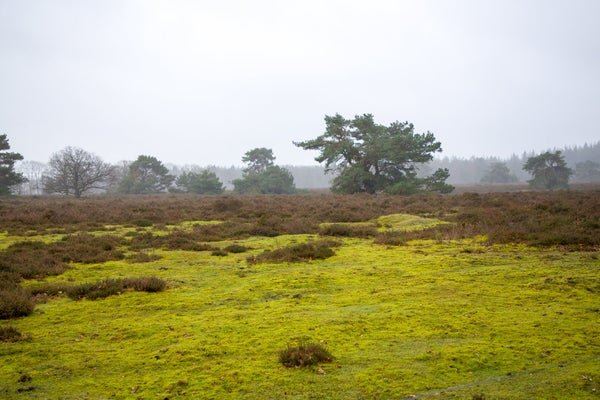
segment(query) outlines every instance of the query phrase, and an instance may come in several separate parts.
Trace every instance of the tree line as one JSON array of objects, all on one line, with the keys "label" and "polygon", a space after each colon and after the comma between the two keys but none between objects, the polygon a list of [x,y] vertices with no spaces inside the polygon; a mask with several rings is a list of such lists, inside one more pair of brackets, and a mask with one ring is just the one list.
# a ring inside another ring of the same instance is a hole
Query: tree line
[{"label": "tree line", "polygon": [[[319,151],[316,161],[323,164],[324,171],[331,174],[331,190],[338,193],[365,193],[411,194],[423,192],[450,193],[454,187],[448,183],[451,171],[444,167],[433,168],[440,160],[433,157],[443,149],[432,132],[417,133],[412,123],[395,121],[389,125],[377,124],[371,114],[358,115],[349,120],[338,114],[325,117],[325,132],[313,139],[293,143],[302,149]],[[52,155],[47,165],[29,162],[29,177],[37,192],[80,197],[87,194],[105,192],[129,194],[146,194],[166,192],[181,192],[213,195],[223,193],[225,186],[214,170],[189,168],[174,174],[155,156],[141,155],[133,162],[114,165],[105,162],[98,156],[82,149],[67,147]],[[296,192],[294,177],[288,168],[276,164],[272,149],[262,147],[249,150],[241,157],[245,167],[232,182],[234,192],[242,194],[290,194]],[[532,155],[522,162],[522,170],[532,177],[528,182],[532,187],[550,189],[565,188],[574,174],[591,180],[600,179],[600,164],[589,160],[577,164],[575,170],[569,168],[561,151],[550,151],[537,155]],[[0,194],[8,194],[28,179],[15,170],[15,163],[23,159],[19,153],[10,152],[7,135],[0,135]],[[506,163],[495,161],[488,163],[480,181],[489,184],[516,182],[519,178]]]}]

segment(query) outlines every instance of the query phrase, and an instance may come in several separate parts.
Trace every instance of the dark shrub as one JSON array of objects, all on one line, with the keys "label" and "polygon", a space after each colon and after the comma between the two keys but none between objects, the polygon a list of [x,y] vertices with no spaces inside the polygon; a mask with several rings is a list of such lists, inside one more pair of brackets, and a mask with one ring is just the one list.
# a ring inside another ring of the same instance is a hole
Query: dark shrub
[{"label": "dark shrub", "polygon": [[7,319],[30,315],[34,308],[34,304],[30,297],[29,293],[25,290],[19,287],[13,288],[15,289],[0,290],[0,319]]},{"label": "dark shrub", "polygon": [[66,293],[70,286],[62,283],[48,283],[44,284],[28,287],[27,289],[32,297],[38,297],[42,296],[51,297],[58,296]]},{"label": "dark shrub", "polygon": [[131,278],[127,278],[123,280],[123,288],[130,288],[136,291],[153,292],[159,292],[163,291],[166,287],[166,282],[162,279],[157,277],[151,276],[152,277]]},{"label": "dark shrub", "polygon": [[16,328],[7,326],[5,327],[0,327],[0,342],[14,342],[22,340],[24,337]]},{"label": "dark shrub", "polygon": [[396,232],[384,232],[377,235],[374,241],[374,243],[390,246],[397,246],[406,244],[407,240],[406,235]]},{"label": "dark shrub", "polygon": [[371,237],[376,235],[377,231],[376,227],[368,225],[362,224],[325,224],[319,228],[319,234],[327,236],[357,237]]},{"label": "dark shrub", "polygon": [[61,241],[48,245],[50,252],[57,255],[65,262],[94,263],[100,263],[113,260],[120,260],[124,258],[124,254],[116,248],[122,243],[122,238],[110,235],[96,236],[84,233],[77,233],[79,234],[65,236]]},{"label": "dark shrub", "polygon": [[220,257],[227,256],[227,251],[221,249],[217,249],[211,252],[212,257],[213,256],[218,256]]},{"label": "dark shrub", "polygon": [[159,254],[154,254],[142,252],[138,252],[127,256],[125,260],[129,263],[144,263],[156,261],[162,258]]},{"label": "dark shrub", "polygon": [[149,227],[153,226],[153,222],[147,219],[140,219],[135,221],[134,220],[134,225],[138,226],[139,227]]},{"label": "dark shrub", "polygon": [[279,354],[279,361],[286,367],[304,367],[313,366],[323,362],[329,362],[333,361],[333,357],[327,349],[322,345],[316,342],[313,342],[308,339],[300,339],[294,344],[290,344],[283,350]]},{"label": "dark shrub", "polygon": [[240,245],[236,244],[232,244],[232,245],[227,246],[222,250],[224,250],[230,253],[241,253],[245,252],[249,250],[247,247]]},{"label": "dark shrub", "polygon": [[292,245],[270,251],[266,251],[259,255],[248,258],[248,262],[252,263],[269,262],[294,262],[329,258],[335,254],[331,247],[332,247],[332,243],[328,241],[315,241]]},{"label": "dark shrub", "polygon": [[87,299],[92,300],[104,298],[122,293],[128,289],[132,289],[136,291],[155,292],[159,292],[164,290],[166,286],[166,282],[160,278],[154,277],[141,277],[139,278],[113,279],[107,279],[92,283],[83,284],[67,288],[66,292],[69,297],[74,300]]},{"label": "dark shrub", "polygon": [[135,249],[162,248],[169,250],[202,251],[210,251],[215,250],[215,247],[201,242],[203,235],[195,230],[192,231],[176,230],[166,235],[154,235],[151,233],[142,233],[133,237],[130,243],[130,248]]},{"label": "dark shrub", "polygon": [[104,298],[113,295],[120,294],[124,289],[122,280],[106,279],[101,281],[93,283],[87,283],[69,287],[66,292],[69,298],[76,300],[84,299],[84,298],[92,300]]},{"label": "dark shrub", "polygon": [[[57,275],[62,273],[69,267],[63,261],[60,256],[51,252],[51,247],[42,242],[37,242],[27,241],[13,244],[0,253],[0,271],[14,274],[11,280],[14,280],[16,274],[25,279],[40,278],[52,275]],[[8,278],[8,276],[3,277]]]}]

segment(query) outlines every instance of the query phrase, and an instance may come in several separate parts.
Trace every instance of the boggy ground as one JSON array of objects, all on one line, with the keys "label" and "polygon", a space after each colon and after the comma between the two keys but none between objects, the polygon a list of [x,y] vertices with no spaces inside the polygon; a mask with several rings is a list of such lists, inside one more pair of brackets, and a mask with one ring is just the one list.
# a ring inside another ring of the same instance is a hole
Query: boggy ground
[{"label": "boggy ground", "polygon": [[[474,231],[471,235],[454,219],[457,213],[469,214],[462,208],[434,220],[429,212],[375,218],[390,213],[382,206],[382,212],[358,210],[349,212],[368,214],[360,223],[330,224],[341,219],[311,218],[312,233],[261,235],[252,230],[258,225],[235,214],[216,222],[213,213],[209,222],[195,220],[132,223],[88,226],[87,231],[104,243],[117,243],[115,248],[102,247],[106,259],[76,258],[64,243],[88,244],[89,240],[68,235],[74,226],[66,222],[34,232],[14,222],[0,238],[0,248],[7,252],[11,244],[34,240],[45,242],[44,254],[58,254],[69,265],[55,275],[21,280],[17,285],[32,294],[36,309],[28,316],[0,321],[0,328],[15,327],[24,337],[0,342],[0,398],[211,398],[288,399],[505,398],[598,398],[599,358],[600,262],[591,238],[572,237],[566,245],[524,243],[532,237],[515,236],[513,243],[498,243]],[[57,290],[111,278],[156,277],[168,283],[165,291],[151,292],[128,290],[95,300],[74,300]],[[310,368],[285,368],[278,360],[279,351],[298,337],[309,337],[327,347],[335,361]],[[307,242],[331,247],[321,258],[290,261],[257,257],[268,250],[287,249]],[[585,204],[577,211],[553,211],[565,218],[598,207],[586,194],[576,195],[564,204]],[[546,199],[529,207],[540,210],[557,205]],[[238,207],[248,207],[248,199],[220,198],[227,204],[239,200]],[[592,224],[598,214],[588,213],[588,218],[577,223]],[[471,215],[488,208],[481,206],[472,206]],[[397,242],[380,235],[402,238]]]}]

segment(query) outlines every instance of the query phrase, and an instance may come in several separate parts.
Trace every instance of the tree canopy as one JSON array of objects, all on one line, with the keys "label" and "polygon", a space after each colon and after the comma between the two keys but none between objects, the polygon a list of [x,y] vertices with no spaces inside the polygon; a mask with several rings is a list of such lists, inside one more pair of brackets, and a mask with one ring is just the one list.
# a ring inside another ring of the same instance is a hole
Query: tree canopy
[{"label": "tree canopy", "polygon": [[291,194],[296,190],[292,174],[287,169],[274,165],[275,157],[271,149],[261,148],[256,148],[249,151],[243,156],[242,161],[247,164],[242,178],[233,180],[234,189],[237,193],[246,194]]},{"label": "tree canopy", "polygon": [[493,162],[489,167],[485,173],[481,180],[482,183],[495,184],[510,183],[515,182],[519,179],[513,174],[512,174],[506,163],[500,162]]},{"label": "tree canopy", "polygon": [[79,197],[94,189],[102,190],[106,188],[112,176],[113,168],[112,166],[102,161],[99,157],[80,148],[66,147],[66,148],[52,155],[48,165],[48,170],[42,178],[44,191],[51,194],[56,193],[67,195],[72,195]]},{"label": "tree canopy", "polygon": [[204,194],[209,194],[213,195],[220,194],[224,191],[223,185],[215,173],[208,170],[204,170],[198,173],[190,171],[184,172],[176,178],[176,182],[177,186],[183,188],[184,191],[189,193]]},{"label": "tree canopy", "polygon": [[548,151],[537,156],[531,157],[524,164],[523,169],[531,174],[534,177],[528,181],[531,186],[536,188],[549,189],[567,188],[570,176],[574,173],[568,167],[560,151],[550,152]]},{"label": "tree canopy", "polygon": [[174,181],[175,177],[169,174],[168,169],[156,158],[152,156],[140,155],[134,162],[129,165],[128,169],[119,186],[119,191],[123,193],[134,194],[147,194],[163,192],[169,188]]},{"label": "tree canopy", "polygon": [[26,181],[26,180],[22,174],[15,172],[14,167],[15,162],[23,159],[22,155],[18,153],[5,151],[10,149],[9,141],[6,134],[2,134],[0,137],[0,195],[7,195],[11,193],[11,187],[18,185]]},{"label": "tree canopy", "polygon": [[337,192],[346,193],[366,192],[371,193],[382,191],[399,194],[409,194],[421,191],[434,191],[444,193],[452,191],[453,187],[445,183],[449,175],[448,169],[439,169],[429,176],[424,178],[417,177],[419,166],[433,159],[433,154],[441,151],[441,144],[431,132],[417,134],[412,123],[395,121],[388,126],[376,123],[372,114],[357,115],[351,120],[337,114],[325,117],[326,128],[323,134],[314,139],[295,143],[298,146],[306,150],[316,150],[321,153],[314,160],[325,164],[326,170],[338,173],[333,181],[332,190]]}]

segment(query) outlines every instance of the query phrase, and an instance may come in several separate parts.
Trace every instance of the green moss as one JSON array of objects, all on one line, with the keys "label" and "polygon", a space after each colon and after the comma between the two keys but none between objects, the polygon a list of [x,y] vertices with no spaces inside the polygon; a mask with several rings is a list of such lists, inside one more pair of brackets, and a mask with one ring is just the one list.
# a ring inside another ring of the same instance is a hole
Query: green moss
[{"label": "green moss", "polygon": [[[534,249],[521,245],[484,246],[484,238],[448,242],[412,241],[405,246],[387,249],[367,239],[345,239],[332,258],[304,263],[247,265],[246,256],[316,238],[312,235],[286,235],[234,241],[253,250],[216,258],[205,252],[154,250],[162,259],[141,264],[117,261],[88,265],[76,264],[62,275],[46,278],[46,282],[84,283],[102,279],[152,275],[169,280],[170,289],[156,294],[130,292],[96,301],[57,298],[38,305],[31,316],[10,321],[10,325],[30,336],[30,341],[0,344],[0,397],[10,399],[43,398],[247,398],[251,399],[358,398],[469,398],[479,392],[490,398],[597,398],[599,373],[598,286],[600,282],[600,262],[586,253]],[[293,337],[308,336],[324,343],[335,357],[334,363],[321,365],[322,371],[284,368],[278,361],[278,353]],[[401,226],[404,218],[380,223]],[[23,373],[33,378],[26,383],[17,381]],[[36,389],[18,394],[18,389],[31,386]],[[226,241],[215,243],[221,247],[233,243]],[[0,235],[0,245],[10,237]]]}]

